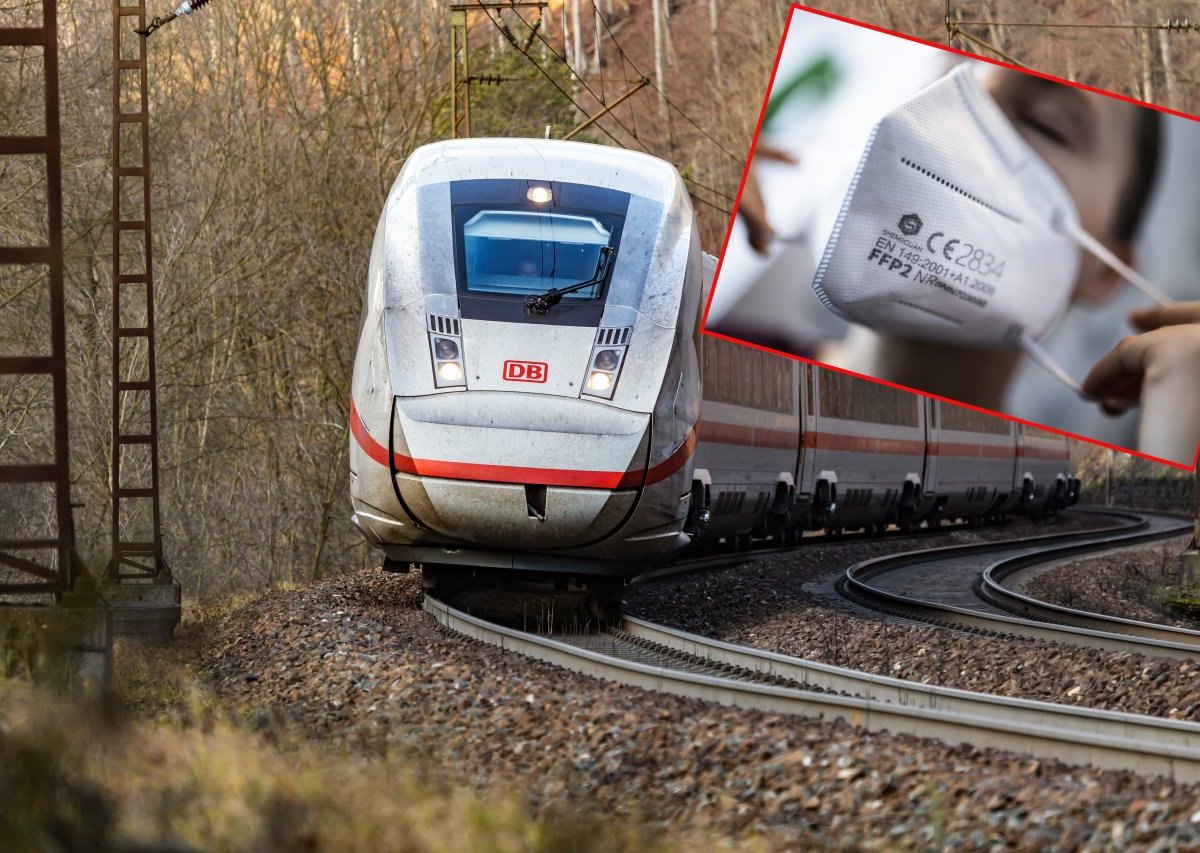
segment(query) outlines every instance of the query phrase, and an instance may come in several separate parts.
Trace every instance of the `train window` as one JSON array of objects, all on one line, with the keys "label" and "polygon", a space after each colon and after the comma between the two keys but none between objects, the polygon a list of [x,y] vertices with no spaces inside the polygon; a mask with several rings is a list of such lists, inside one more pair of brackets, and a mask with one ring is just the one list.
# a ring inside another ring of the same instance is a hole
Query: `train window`
[{"label": "train window", "polygon": [[775,371],[774,375],[775,379],[773,391],[774,391],[774,409],[778,411],[790,411],[792,407],[788,398],[787,390],[792,381],[793,371],[789,369],[784,370]]},{"label": "train window", "polygon": [[[480,210],[462,225],[465,256],[466,290],[478,293],[529,295],[544,292],[552,288],[564,288],[596,278],[608,258],[601,252],[610,246],[612,231],[592,217],[513,210]],[[589,287],[567,294],[562,298],[576,301],[597,298],[600,294],[603,274]]]},{"label": "train window", "polygon": [[730,359],[730,351],[728,347],[720,342],[714,340],[715,359],[714,357],[715,373],[714,377],[718,396],[715,399],[724,400],[730,399],[730,388],[734,385],[730,380],[730,373],[732,366]]},{"label": "train window", "polygon": [[[548,202],[530,198],[530,180],[490,178],[450,181],[450,197],[453,228],[454,282],[463,319],[571,326],[597,326],[603,315],[610,276],[619,263],[623,229],[631,195],[596,186],[556,181],[549,182],[552,195]],[[608,256],[600,281],[565,295],[547,316],[526,311],[524,303],[527,296],[563,288],[595,278],[605,245],[618,254]]]},{"label": "train window", "polygon": [[826,369],[822,370],[820,382],[820,412],[821,416],[902,426],[917,426],[919,422],[919,407],[923,398],[910,392],[898,390],[879,383]]},{"label": "train window", "polygon": [[727,344],[721,344],[721,366],[722,370],[721,379],[723,386],[722,400],[735,404],[740,404],[739,390],[741,385],[740,368],[740,362],[738,358],[739,349]]},{"label": "train window", "polygon": [[704,397],[708,399],[715,399],[719,397],[720,388],[719,383],[720,373],[719,368],[719,353],[716,346],[716,339],[703,334],[702,338],[704,353],[702,369],[703,382],[702,387]]},{"label": "train window", "polygon": [[707,335],[702,335],[705,354],[703,364],[703,394],[705,399],[719,399],[721,390],[720,379],[720,365],[719,361],[720,353],[717,339]]},{"label": "train window", "polygon": [[704,398],[714,402],[722,402],[788,414],[792,411],[795,391],[792,387],[794,372],[791,362],[785,358],[775,356],[747,347],[731,343],[705,335],[704,374]]},{"label": "train window", "polygon": [[743,382],[744,404],[757,407],[761,402],[761,374],[757,360],[758,352],[748,348],[742,347],[740,353],[743,364],[742,374],[744,378]]},{"label": "train window", "polygon": [[737,347],[733,352],[733,360],[735,368],[731,375],[735,378],[733,388],[735,400],[737,404],[745,406],[750,404],[751,400],[749,385],[751,378],[749,374],[746,355],[748,351],[743,347]]},{"label": "train window", "polygon": [[1011,422],[997,416],[947,403],[943,403],[939,406],[941,413],[941,425],[943,429],[968,431],[987,434],[1006,435],[1011,432]]},{"label": "train window", "polygon": [[1060,434],[1028,425],[1021,425],[1022,433],[1027,437],[1048,440],[1066,441],[1066,437]]}]

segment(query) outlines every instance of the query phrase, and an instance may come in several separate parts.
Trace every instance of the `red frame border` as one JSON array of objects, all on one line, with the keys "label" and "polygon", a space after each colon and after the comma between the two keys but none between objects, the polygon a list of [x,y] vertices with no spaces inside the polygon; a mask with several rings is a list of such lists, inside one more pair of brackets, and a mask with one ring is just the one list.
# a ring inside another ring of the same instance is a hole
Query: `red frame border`
[{"label": "red frame border", "polygon": [[855,377],[1051,432],[1086,443],[1193,473],[1200,464],[1200,441],[1190,468],[1183,463],[1154,456],[1053,427],[884,380],[716,332],[707,330],[707,320],[749,173],[752,166],[783,49],[798,12],[804,12],[900,38],[974,60],[1031,75],[1191,121],[1200,121],[1200,117],[1026,68],[983,56],[821,10],[793,3],[782,35],[764,96],[745,169],[738,189],[701,322],[702,334]]}]

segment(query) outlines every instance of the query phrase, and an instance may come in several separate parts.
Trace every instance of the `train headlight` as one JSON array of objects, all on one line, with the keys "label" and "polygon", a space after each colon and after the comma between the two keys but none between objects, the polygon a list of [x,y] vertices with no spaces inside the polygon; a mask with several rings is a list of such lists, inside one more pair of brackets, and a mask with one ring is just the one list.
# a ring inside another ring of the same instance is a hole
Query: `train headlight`
[{"label": "train headlight", "polygon": [[459,348],[457,344],[454,340],[448,338],[434,337],[434,351],[437,358],[443,360],[454,360],[459,358]]},{"label": "train headlight", "polygon": [[439,388],[466,387],[462,339],[462,330],[460,318],[430,314],[428,318],[428,343],[435,387]]},{"label": "train headlight", "polygon": [[549,187],[541,186],[532,186],[527,191],[527,198],[530,202],[540,205],[549,203],[552,199],[552,192]]},{"label": "train headlight", "polygon": [[[602,329],[598,330],[597,338],[590,355],[588,368],[581,394],[609,400],[613,399],[623,364],[627,348],[628,334],[627,330]],[[619,331],[620,337],[615,337]]]},{"label": "train headlight", "polygon": [[609,391],[612,387],[614,378],[613,374],[607,372],[595,370],[597,371],[591,371],[587,379],[587,388],[592,391],[599,392]]},{"label": "train headlight", "polygon": [[612,349],[605,349],[599,351],[595,356],[593,362],[593,367],[598,370],[603,371],[614,371],[620,362],[620,353]]}]

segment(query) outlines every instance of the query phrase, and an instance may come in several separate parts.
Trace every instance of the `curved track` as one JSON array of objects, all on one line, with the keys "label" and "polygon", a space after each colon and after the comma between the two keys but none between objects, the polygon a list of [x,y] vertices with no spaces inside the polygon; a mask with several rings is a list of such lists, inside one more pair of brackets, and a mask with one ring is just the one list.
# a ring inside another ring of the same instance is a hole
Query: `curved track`
[{"label": "curved track", "polygon": [[1186,533],[1192,522],[1164,513],[1104,511],[1115,523],[1102,529],[1033,537],[1016,542],[946,547],[874,558],[852,565],[838,585],[839,591],[857,603],[899,617],[952,626],[1118,651],[1189,659],[1200,657],[1200,632],[1081,611],[1042,602],[1009,588],[1004,583],[1045,564],[1071,557],[1137,545]]},{"label": "curved track", "polygon": [[634,577],[628,586],[634,587],[658,582],[679,576],[705,571],[725,569],[767,556],[795,551],[799,548],[807,548],[850,543],[896,539],[912,539],[935,538],[959,531],[979,529],[980,525],[974,525],[968,522],[944,523],[934,527],[923,527],[906,531],[895,528],[882,533],[864,531],[833,533],[826,531],[806,531],[796,544],[780,545],[769,542],[755,545],[745,550],[733,551],[723,550],[701,551],[695,556],[689,556],[649,570]]},{"label": "curved track", "polygon": [[831,720],[840,719],[871,731],[882,730],[1025,753],[1067,762],[1169,777],[1180,782],[1200,781],[1200,724],[949,689],[884,677],[719,642],[627,617],[620,626],[599,632],[549,637],[501,626],[461,612],[427,595],[424,607],[444,626],[467,636],[586,674],[633,686],[746,708]]}]

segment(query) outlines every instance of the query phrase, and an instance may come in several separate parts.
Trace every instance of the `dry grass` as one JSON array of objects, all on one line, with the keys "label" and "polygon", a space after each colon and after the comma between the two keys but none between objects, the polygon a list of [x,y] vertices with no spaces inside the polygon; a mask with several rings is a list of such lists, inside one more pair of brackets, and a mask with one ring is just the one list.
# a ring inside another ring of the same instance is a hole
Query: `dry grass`
[{"label": "dry grass", "polygon": [[106,849],[337,850],[570,850],[607,851],[663,849],[658,833],[636,822],[606,817],[553,812],[534,815],[518,790],[481,793],[448,783],[409,755],[368,755],[314,743],[266,715],[235,716],[225,711],[179,663],[187,648],[183,645],[156,650],[118,649],[114,694],[88,700],[72,698],[18,680],[0,683],[0,850]]}]

